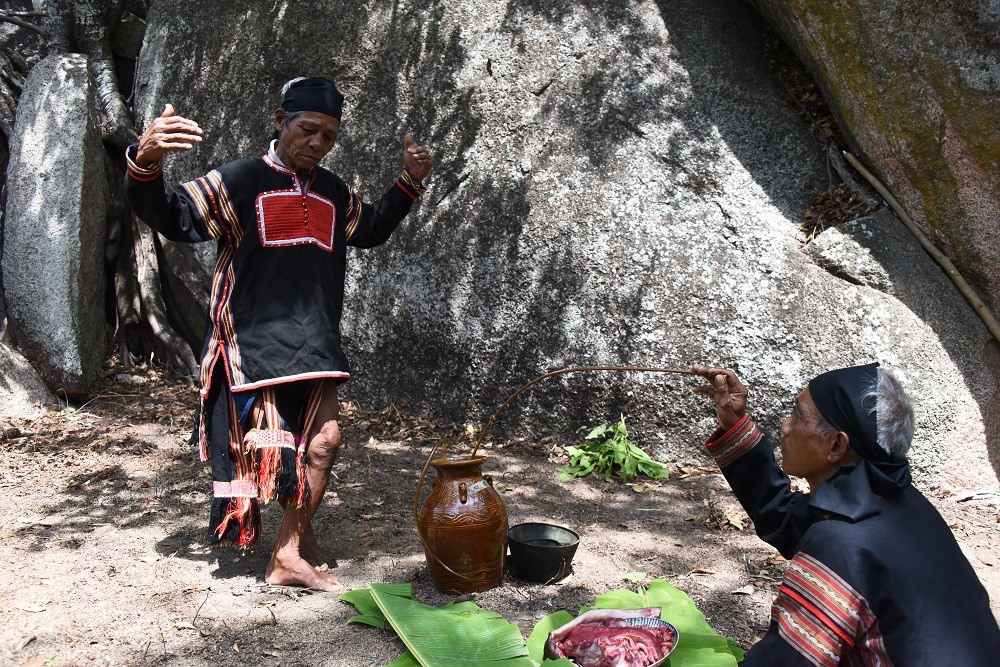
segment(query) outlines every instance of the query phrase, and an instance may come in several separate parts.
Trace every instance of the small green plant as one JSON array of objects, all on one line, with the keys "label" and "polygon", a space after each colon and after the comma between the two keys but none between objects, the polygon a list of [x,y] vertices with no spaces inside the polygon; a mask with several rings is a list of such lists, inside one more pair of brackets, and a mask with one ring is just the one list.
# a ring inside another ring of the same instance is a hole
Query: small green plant
[{"label": "small green plant", "polygon": [[566,451],[570,458],[569,465],[560,470],[560,480],[564,482],[574,478],[580,478],[595,473],[604,475],[605,479],[609,480],[616,474],[625,482],[633,480],[637,475],[642,474],[652,479],[666,479],[670,473],[664,464],[654,460],[649,455],[630,440],[623,414],[618,422],[600,424],[592,428],[585,437],[585,442],[578,446],[567,447]]}]

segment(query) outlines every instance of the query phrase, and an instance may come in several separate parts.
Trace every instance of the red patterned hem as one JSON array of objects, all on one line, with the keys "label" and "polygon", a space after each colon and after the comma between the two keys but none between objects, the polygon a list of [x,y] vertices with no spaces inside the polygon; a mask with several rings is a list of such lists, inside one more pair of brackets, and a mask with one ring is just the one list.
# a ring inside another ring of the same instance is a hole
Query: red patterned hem
[{"label": "red patterned hem", "polygon": [[759,443],[764,435],[748,415],[744,415],[727,432],[719,428],[706,443],[706,448],[716,461],[720,467],[725,467],[739,458]]}]

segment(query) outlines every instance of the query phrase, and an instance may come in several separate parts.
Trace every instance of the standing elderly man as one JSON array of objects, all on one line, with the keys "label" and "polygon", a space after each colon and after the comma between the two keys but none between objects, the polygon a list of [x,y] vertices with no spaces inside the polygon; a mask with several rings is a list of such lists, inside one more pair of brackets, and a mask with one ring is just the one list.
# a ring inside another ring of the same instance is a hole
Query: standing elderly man
[{"label": "standing elderly man", "polygon": [[[830,371],[813,379],[798,396],[792,413],[782,425],[782,470],[777,466],[770,441],[746,414],[747,390],[732,371],[713,368],[692,369],[710,382],[698,391],[713,397],[720,425],[706,445],[761,536],[790,560],[773,606],[769,631],[747,654],[743,666],[791,667],[853,665],[951,665],[969,667],[995,665],[1000,654],[1000,634],[985,591],[941,516],[911,484],[906,454],[913,434],[913,409],[896,378],[873,364]],[[807,479],[811,493],[791,492],[786,473]]]},{"label": "standing elderly man", "polygon": [[319,565],[319,550],[310,522],[322,499],[341,436],[338,420],[337,386],[351,376],[339,333],[348,245],[368,249],[385,242],[424,190],[423,181],[433,168],[429,148],[414,143],[409,133],[404,140],[401,174],[375,205],[366,203],[336,175],[318,165],[336,144],[344,98],[330,79],[297,78],[284,85],[280,106],[273,115],[277,135],[264,155],[230,162],[168,193],[161,177],[160,161],[167,152],[188,150],[201,141],[203,132],[196,122],[176,114],[170,104],[127,152],[129,200],[138,217],[172,241],[217,241],[218,253],[210,299],[210,324],[201,361],[201,416],[199,446],[202,461],[210,461],[214,487],[209,529],[213,541],[249,546],[257,541],[260,531],[260,505],[278,497],[285,511],[265,578],[269,583],[335,590],[339,583]]}]

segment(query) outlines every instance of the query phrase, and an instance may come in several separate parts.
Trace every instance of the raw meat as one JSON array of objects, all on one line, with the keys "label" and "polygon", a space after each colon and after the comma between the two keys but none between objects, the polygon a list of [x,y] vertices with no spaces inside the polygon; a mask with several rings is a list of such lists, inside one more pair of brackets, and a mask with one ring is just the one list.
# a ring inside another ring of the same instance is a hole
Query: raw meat
[{"label": "raw meat", "polygon": [[563,657],[571,659],[581,667],[649,667],[668,655],[676,642],[676,633],[670,625],[658,620],[660,610],[651,608],[639,610],[592,610],[554,631],[550,637],[547,648],[553,657]]}]

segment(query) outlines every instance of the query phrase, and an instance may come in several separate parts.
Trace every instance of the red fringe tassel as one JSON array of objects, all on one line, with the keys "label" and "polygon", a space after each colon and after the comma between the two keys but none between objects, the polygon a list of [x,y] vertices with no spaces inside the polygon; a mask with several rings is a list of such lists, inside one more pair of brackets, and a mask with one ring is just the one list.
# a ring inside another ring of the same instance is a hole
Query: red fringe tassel
[{"label": "red fringe tassel", "polygon": [[256,541],[260,532],[260,517],[258,503],[252,498],[241,497],[231,499],[226,513],[215,532],[220,539],[225,533],[230,521],[236,521],[239,527],[238,537],[236,542],[237,546],[244,548],[252,546]]},{"label": "red fringe tassel", "polygon": [[264,447],[255,449],[254,455],[256,466],[256,477],[258,489],[258,496],[261,502],[267,504],[276,497],[278,481],[282,472],[282,464],[281,447]]}]

